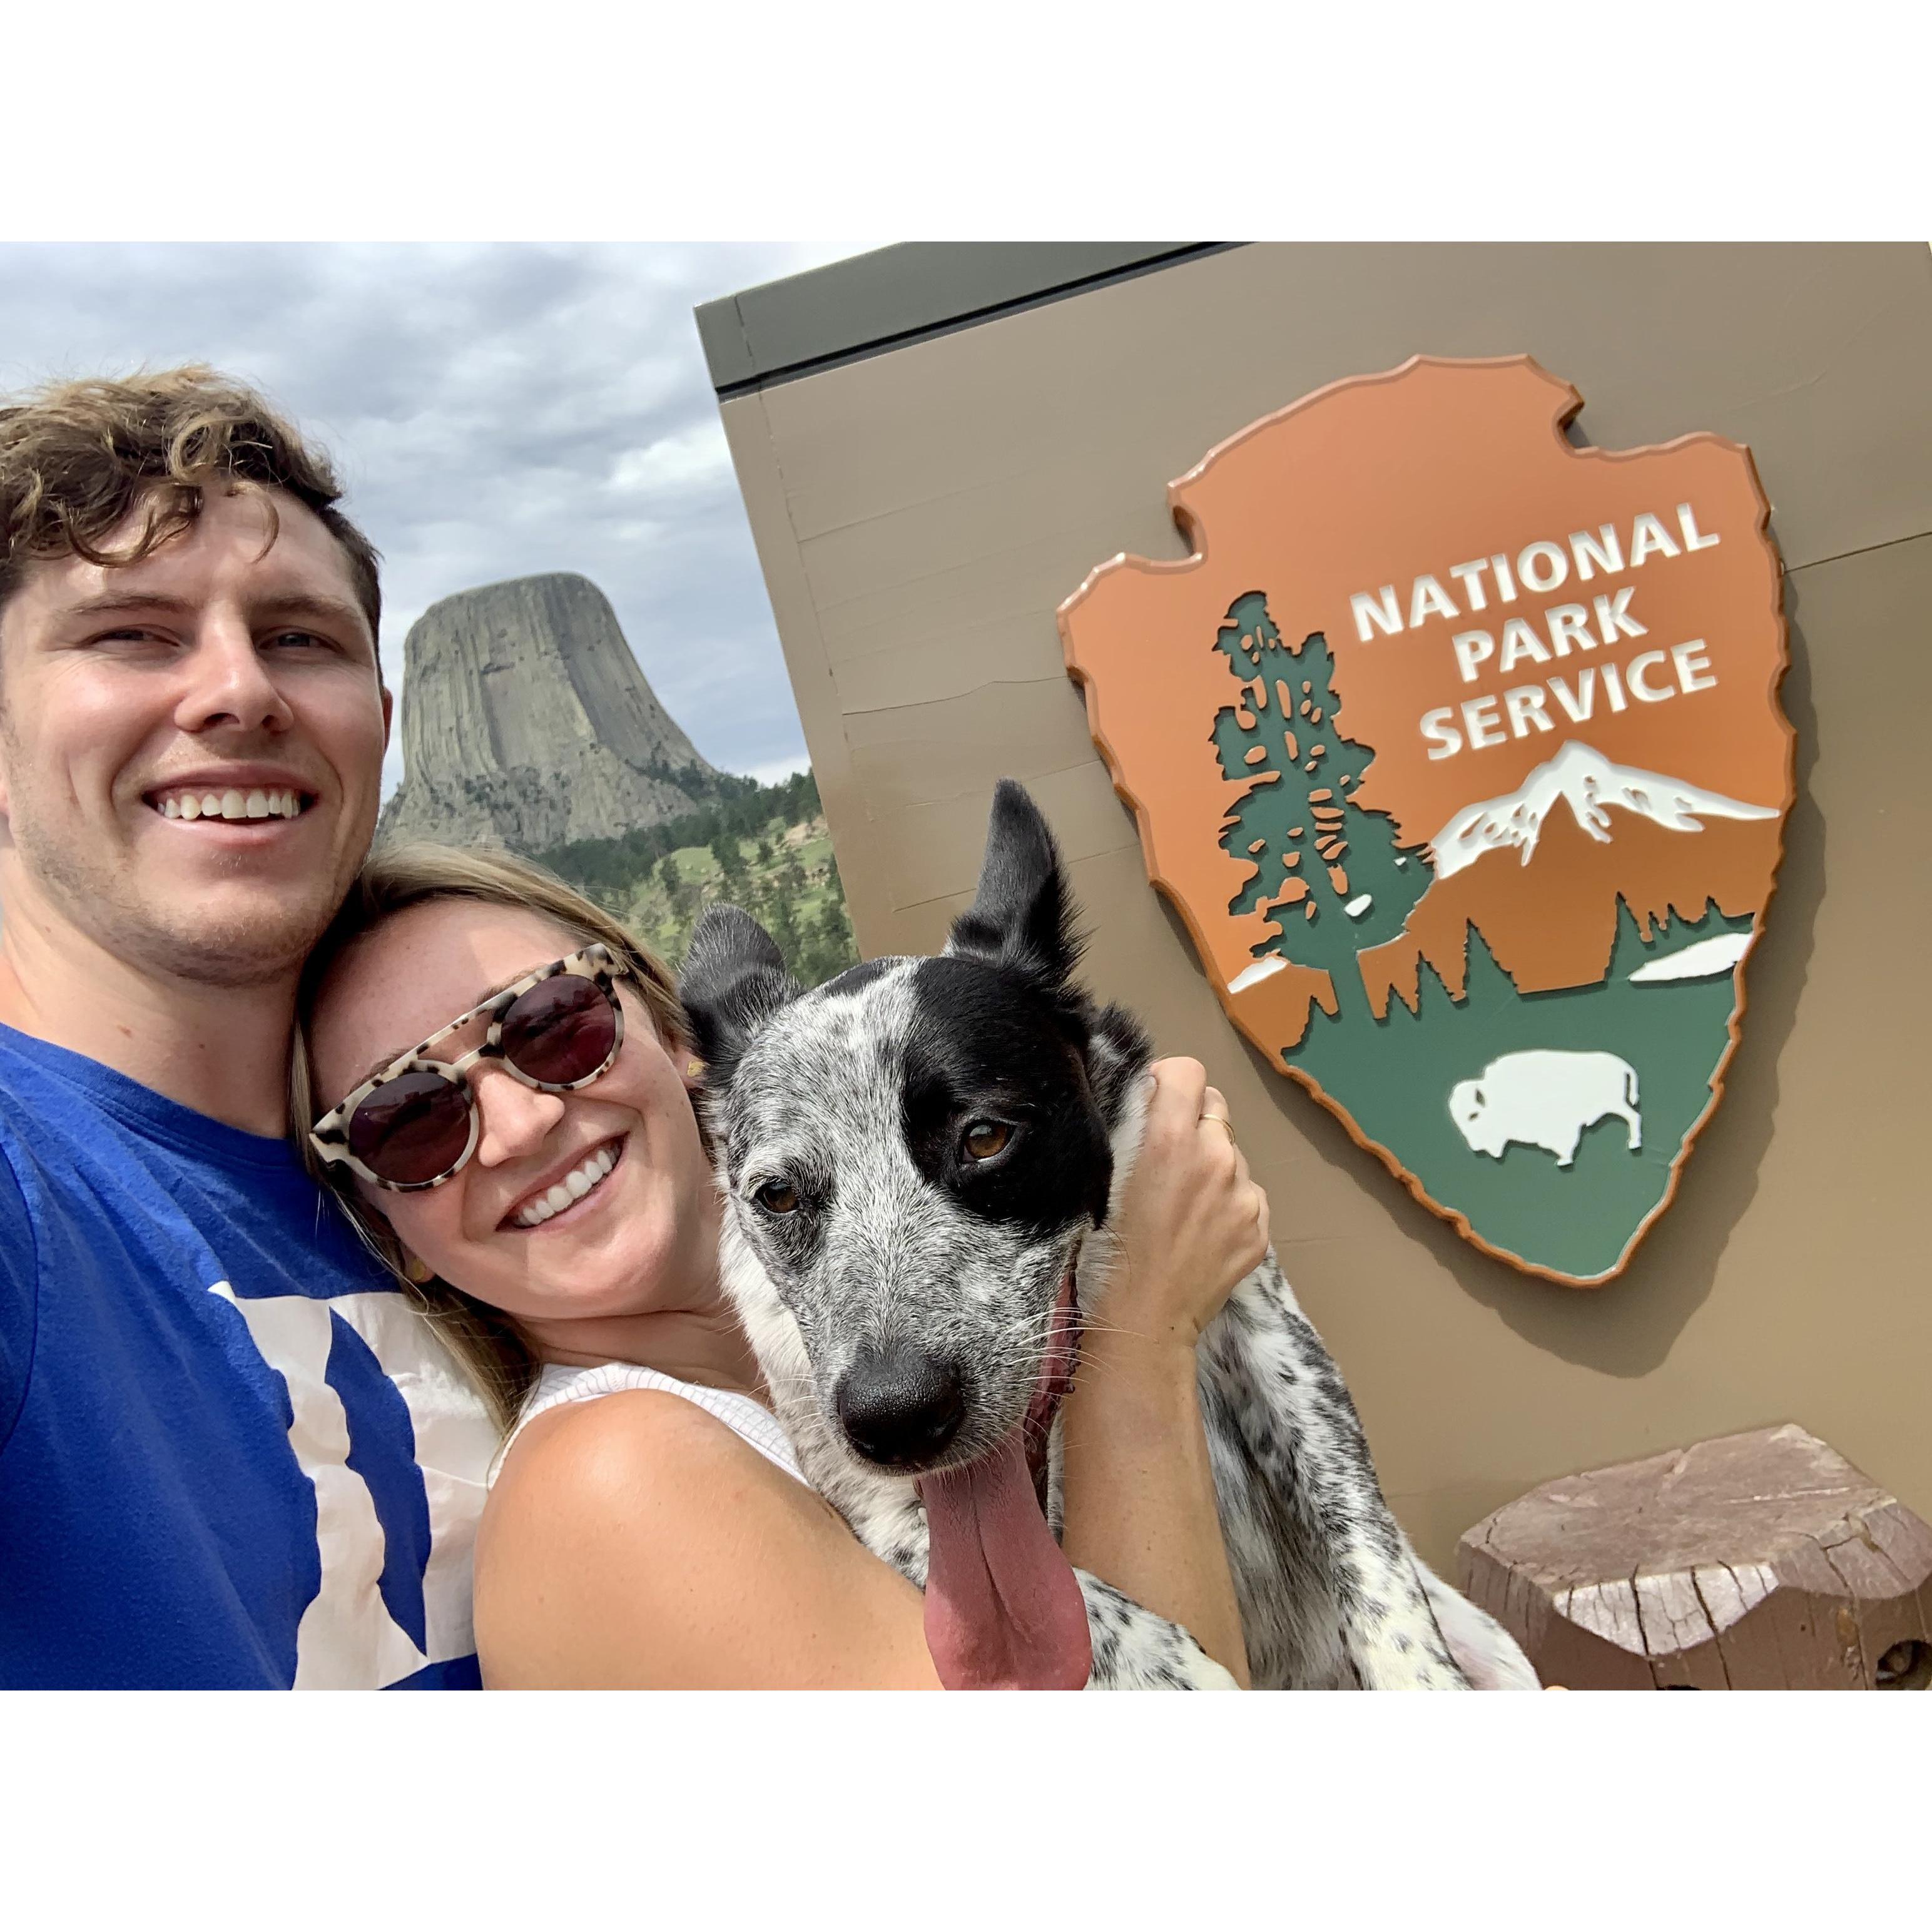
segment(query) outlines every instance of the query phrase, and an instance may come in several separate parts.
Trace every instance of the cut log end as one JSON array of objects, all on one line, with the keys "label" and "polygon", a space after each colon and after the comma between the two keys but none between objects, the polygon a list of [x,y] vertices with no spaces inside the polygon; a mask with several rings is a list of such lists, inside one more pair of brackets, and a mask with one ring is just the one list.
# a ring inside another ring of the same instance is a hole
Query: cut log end
[{"label": "cut log end", "polygon": [[1462,1538],[1457,1556],[1461,1586],[1516,1636],[1544,1678],[1575,1688],[1932,1688],[1932,1528],[1816,1437],[1786,1424],[1547,1483],[1486,1517]]}]

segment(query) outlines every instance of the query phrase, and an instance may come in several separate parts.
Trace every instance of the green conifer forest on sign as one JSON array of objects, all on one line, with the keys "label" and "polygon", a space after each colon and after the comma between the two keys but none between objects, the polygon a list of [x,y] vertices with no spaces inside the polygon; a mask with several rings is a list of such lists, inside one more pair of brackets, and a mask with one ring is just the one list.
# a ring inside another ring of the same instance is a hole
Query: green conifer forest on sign
[{"label": "green conifer forest on sign", "polygon": [[1293,646],[1286,644],[1258,591],[1235,599],[1214,641],[1246,688],[1240,700],[1216,714],[1212,736],[1223,775],[1250,788],[1234,807],[1220,842],[1231,856],[1257,869],[1228,908],[1233,914],[1268,909],[1280,934],[1255,950],[1329,973],[1338,1002],[1367,1011],[1355,955],[1396,935],[1432,878],[1423,854],[1400,850],[1392,819],[1355,805],[1352,796],[1374,754],[1346,736],[1332,684],[1333,656],[1319,632]]}]

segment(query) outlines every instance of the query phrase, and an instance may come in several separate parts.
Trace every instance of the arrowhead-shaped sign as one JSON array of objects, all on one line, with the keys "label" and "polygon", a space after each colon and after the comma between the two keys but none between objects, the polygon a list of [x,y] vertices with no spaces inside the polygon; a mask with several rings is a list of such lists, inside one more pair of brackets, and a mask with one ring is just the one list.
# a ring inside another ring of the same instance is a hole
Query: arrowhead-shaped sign
[{"label": "arrowhead-shaped sign", "polygon": [[1150,878],[1180,909],[1229,1018],[1276,1066],[1306,1086],[1428,1206],[1492,1254],[1554,1280],[1591,1286],[1615,1276],[1670,1198],[1738,1037],[1745,958],[1762,931],[1793,794],[1793,736],[1776,695],[1786,662],[1780,566],[1748,450],[1708,433],[1634,452],[1575,447],[1564,435],[1582,397],[1522,356],[1483,362],[1417,357],[1395,371],[1335,382],[1218,446],[1168,494],[1192,556],[1177,564],[1120,556],[1096,569],[1059,614],[1066,658],[1117,789],[1136,812]]}]

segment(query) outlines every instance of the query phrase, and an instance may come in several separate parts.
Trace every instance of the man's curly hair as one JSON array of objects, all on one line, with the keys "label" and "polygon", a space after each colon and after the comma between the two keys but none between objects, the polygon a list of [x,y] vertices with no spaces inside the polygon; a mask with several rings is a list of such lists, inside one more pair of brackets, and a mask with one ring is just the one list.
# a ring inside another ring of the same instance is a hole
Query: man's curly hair
[{"label": "man's curly hair", "polygon": [[[51,382],[0,404],[0,606],[19,589],[31,561],[74,556],[100,566],[137,562],[199,518],[209,488],[246,487],[286,492],[314,512],[346,553],[358,602],[375,633],[380,622],[379,555],[364,535],[335,507],[343,494],[332,466],[254,391],[201,364],[127,377]],[[138,511],[144,520],[133,536],[110,546],[110,538]],[[267,500],[272,539],[278,525],[272,499]]]}]

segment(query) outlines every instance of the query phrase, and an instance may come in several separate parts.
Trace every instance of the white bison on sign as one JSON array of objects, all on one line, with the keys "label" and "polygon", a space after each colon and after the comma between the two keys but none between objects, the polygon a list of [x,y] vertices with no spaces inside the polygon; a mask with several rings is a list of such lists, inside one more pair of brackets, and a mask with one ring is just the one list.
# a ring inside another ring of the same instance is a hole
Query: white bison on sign
[{"label": "white bison on sign", "polygon": [[1538,1049],[1508,1054],[1489,1064],[1478,1078],[1457,1082],[1449,1095],[1449,1108],[1456,1126],[1472,1150],[1500,1159],[1512,1141],[1543,1148],[1556,1155],[1558,1167],[1570,1168],[1583,1131],[1598,1120],[1613,1114],[1626,1122],[1631,1151],[1642,1145],[1636,1073],[1626,1061],[1608,1052]]}]

